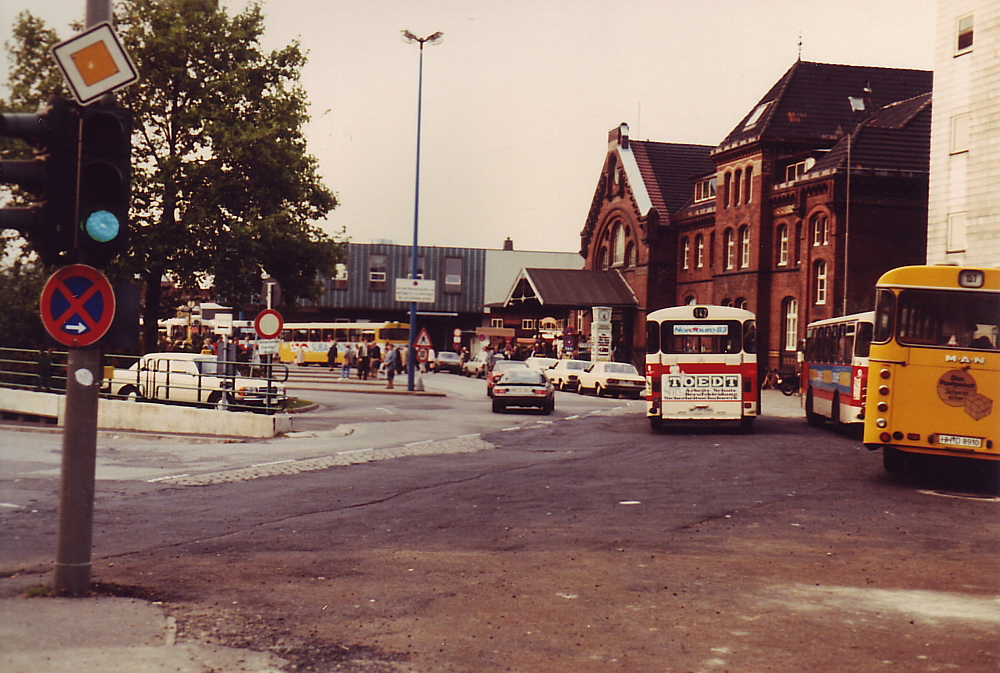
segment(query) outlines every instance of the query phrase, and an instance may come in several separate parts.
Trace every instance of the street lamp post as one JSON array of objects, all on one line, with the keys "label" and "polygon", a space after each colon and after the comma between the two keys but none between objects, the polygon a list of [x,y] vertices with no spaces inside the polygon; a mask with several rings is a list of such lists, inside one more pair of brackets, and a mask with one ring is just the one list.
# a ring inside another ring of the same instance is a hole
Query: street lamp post
[{"label": "street lamp post", "polygon": [[[405,29],[401,34],[408,43],[419,43],[420,51],[418,77],[417,139],[416,148],[416,169],[413,237],[411,267],[411,279],[416,279],[418,271],[418,232],[419,210],[420,164],[421,130],[422,87],[423,48],[425,44],[438,44],[443,36],[442,32],[436,32],[424,38],[419,38]],[[416,326],[416,303],[411,301],[409,305],[409,330],[408,369],[408,391],[413,391],[415,387],[416,358],[415,354]]]}]

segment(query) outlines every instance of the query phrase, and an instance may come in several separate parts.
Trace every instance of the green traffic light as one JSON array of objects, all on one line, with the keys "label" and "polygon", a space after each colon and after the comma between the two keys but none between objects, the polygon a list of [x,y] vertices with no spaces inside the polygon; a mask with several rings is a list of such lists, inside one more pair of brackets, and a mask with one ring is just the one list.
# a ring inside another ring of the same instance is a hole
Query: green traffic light
[{"label": "green traffic light", "polygon": [[120,224],[118,218],[113,214],[105,210],[100,210],[90,214],[83,225],[86,232],[93,240],[103,243],[114,240],[118,236],[120,229]]}]

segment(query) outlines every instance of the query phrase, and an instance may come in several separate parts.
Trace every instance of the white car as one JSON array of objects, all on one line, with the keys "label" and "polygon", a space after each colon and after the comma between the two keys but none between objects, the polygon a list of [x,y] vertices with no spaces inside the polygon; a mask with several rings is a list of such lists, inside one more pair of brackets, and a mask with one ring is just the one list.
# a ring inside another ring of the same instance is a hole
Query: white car
[{"label": "white car", "polygon": [[172,352],[146,354],[128,369],[114,369],[111,378],[105,381],[105,391],[116,397],[128,399],[186,403],[226,408],[246,406],[269,409],[283,408],[288,403],[283,383],[268,379],[245,377],[225,371],[229,363],[220,363],[214,355]]},{"label": "white car", "polygon": [[532,356],[525,359],[524,361],[529,367],[540,370],[547,374],[547,370],[558,363],[558,359],[547,357]]},{"label": "white car", "polygon": [[[465,362],[462,366],[461,373],[466,376],[473,376],[479,378],[485,377],[487,373],[487,360],[490,352],[484,350],[476,354],[476,356]],[[501,360],[506,359],[500,354],[494,354],[495,360]]]},{"label": "white car", "polygon": [[592,364],[588,361],[568,359],[561,359],[556,364],[546,371],[547,376],[557,390],[576,390],[578,386],[578,375]]},{"label": "white car", "polygon": [[640,375],[632,364],[616,362],[596,362],[579,374],[578,392],[583,395],[592,390],[597,396],[602,396],[607,393],[613,396],[625,395],[637,399],[641,396],[645,389],[646,382],[644,377]]}]

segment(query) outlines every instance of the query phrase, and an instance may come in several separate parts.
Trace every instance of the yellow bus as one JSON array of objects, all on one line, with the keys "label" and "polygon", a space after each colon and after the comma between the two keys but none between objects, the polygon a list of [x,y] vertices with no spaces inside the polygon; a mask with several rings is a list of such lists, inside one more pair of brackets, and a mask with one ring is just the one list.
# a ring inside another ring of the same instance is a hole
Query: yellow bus
[{"label": "yellow bus", "polygon": [[391,322],[373,322],[353,323],[331,322],[284,323],[279,346],[279,358],[282,363],[293,363],[297,352],[304,347],[305,364],[315,364],[326,365],[328,361],[328,351],[335,340],[338,345],[338,359],[348,346],[356,346],[363,341],[367,343],[376,342],[383,351],[386,344],[407,346],[409,342],[409,325],[405,323]]},{"label": "yellow bus", "polygon": [[1000,460],[1000,415],[994,408],[994,399],[1000,395],[1000,269],[975,269],[952,266],[910,266],[889,271],[878,280],[873,339],[870,352],[864,434],[865,445],[871,450],[882,448],[884,468],[891,473],[905,470],[908,458],[915,454],[958,456],[995,461]]}]

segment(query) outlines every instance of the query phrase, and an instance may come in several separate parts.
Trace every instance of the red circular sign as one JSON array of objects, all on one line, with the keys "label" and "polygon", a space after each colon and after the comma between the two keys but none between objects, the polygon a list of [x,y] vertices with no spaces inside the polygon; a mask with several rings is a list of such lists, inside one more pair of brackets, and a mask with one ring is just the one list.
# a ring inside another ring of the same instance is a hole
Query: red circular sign
[{"label": "red circular sign", "polygon": [[43,325],[51,336],[59,342],[70,347],[84,347],[93,344],[106,334],[113,320],[115,312],[115,299],[113,289],[105,276],[95,268],[85,265],[77,264],[60,269],[50,277],[43,289],[40,302],[40,312]]},{"label": "red circular sign", "polygon": [[418,361],[422,363],[427,362],[429,358],[429,349],[426,347],[420,346],[416,348],[416,356]]},{"label": "red circular sign", "polygon": [[272,339],[278,336],[281,332],[283,328],[283,319],[281,315],[278,311],[271,309],[265,309],[259,313],[254,322],[254,327],[255,331],[260,338],[268,339]]}]

